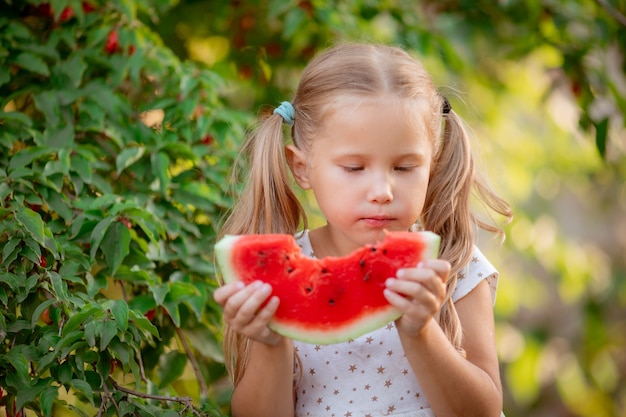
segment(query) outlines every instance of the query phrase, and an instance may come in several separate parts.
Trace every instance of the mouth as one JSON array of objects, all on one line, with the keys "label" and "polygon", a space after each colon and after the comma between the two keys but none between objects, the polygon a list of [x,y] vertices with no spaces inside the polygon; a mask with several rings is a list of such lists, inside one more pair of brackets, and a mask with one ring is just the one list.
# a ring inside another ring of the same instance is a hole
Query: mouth
[{"label": "mouth", "polygon": [[371,217],[367,217],[361,218],[361,221],[368,226],[371,227],[379,228],[384,227],[388,227],[395,219],[395,218],[383,216],[375,216]]}]

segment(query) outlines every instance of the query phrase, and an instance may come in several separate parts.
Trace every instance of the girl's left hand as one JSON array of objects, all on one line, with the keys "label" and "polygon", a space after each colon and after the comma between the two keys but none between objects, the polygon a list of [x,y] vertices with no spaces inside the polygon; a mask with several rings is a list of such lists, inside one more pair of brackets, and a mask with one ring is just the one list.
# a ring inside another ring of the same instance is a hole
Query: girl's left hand
[{"label": "girl's left hand", "polygon": [[389,278],[386,282],[385,296],[388,301],[402,312],[402,316],[396,321],[397,330],[409,336],[418,336],[423,333],[443,304],[446,293],[446,284],[451,268],[449,262],[439,259],[422,262],[417,268],[400,269],[397,273],[396,278]]}]

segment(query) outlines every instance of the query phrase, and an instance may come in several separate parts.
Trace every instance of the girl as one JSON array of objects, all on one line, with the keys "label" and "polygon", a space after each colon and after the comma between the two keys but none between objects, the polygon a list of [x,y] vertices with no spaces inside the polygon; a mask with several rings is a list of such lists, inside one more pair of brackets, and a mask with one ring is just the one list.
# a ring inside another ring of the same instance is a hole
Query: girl
[{"label": "girl", "polygon": [[[493,301],[497,272],[474,245],[475,227],[498,233],[498,228],[481,222],[470,209],[471,195],[495,212],[510,218],[510,208],[477,175],[468,139],[461,121],[438,91],[423,67],[400,48],[361,44],[343,44],[318,55],[304,71],[292,103],[284,102],[270,115],[265,115],[242,149],[250,164],[246,185],[220,234],[296,233],[304,252],[315,257],[342,256],[361,246],[382,239],[385,230],[409,230],[419,226],[441,235],[440,259],[424,262],[419,267],[400,270],[386,281],[385,297],[404,314],[383,328],[355,340],[329,346],[313,346],[290,340],[273,332],[267,326],[279,303],[268,284],[227,284],[216,290],[214,296],[223,309],[226,324],[225,347],[228,369],[234,383],[232,410],[233,416],[372,416],[395,415],[407,417],[501,416],[502,395],[494,337]],[[289,170],[299,187],[312,191],[327,224],[309,231],[305,212],[290,187]],[[291,144],[283,145],[282,122],[291,125]]]}]

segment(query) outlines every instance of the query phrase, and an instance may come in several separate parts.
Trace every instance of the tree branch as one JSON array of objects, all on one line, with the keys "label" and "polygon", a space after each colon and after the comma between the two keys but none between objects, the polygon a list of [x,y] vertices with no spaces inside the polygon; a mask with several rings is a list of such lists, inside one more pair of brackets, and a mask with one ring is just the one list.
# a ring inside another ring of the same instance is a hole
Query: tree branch
[{"label": "tree branch", "polygon": [[182,343],[188,357],[190,361],[200,387],[202,398],[208,398],[208,388],[205,381],[200,369],[199,365],[186,339],[182,330],[174,325],[176,332]]},{"label": "tree branch", "polygon": [[185,409],[189,409],[196,415],[202,417],[202,413],[193,405],[191,397],[167,396],[151,394],[137,391],[124,387],[118,384],[113,378],[109,377],[109,380],[115,389],[122,392],[136,397],[161,401],[170,402],[176,402],[184,405]]}]

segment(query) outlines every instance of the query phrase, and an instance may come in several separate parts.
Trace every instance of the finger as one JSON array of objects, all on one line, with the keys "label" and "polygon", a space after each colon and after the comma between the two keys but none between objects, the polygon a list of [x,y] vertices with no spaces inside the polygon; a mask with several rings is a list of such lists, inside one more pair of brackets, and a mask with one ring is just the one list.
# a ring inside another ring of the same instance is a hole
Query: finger
[{"label": "finger", "polygon": [[271,319],[277,310],[279,303],[278,297],[274,296],[269,299],[267,304],[254,316],[253,320],[244,327],[240,332],[249,338],[257,341],[272,345],[277,343],[282,336],[279,335],[269,328],[268,325]]},{"label": "finger", "polygon": [[263,283],[253,283],[241,291],[233,295],[226,304],[224,310],[224,315],[231,319],[232,324],[241,326],[243,327],[253,320],[255,316],[267,299],[271,293],[271,285]]},{"label": "finger", "polygon": [[435,272],[429,269],[411,269],[402,274],[398,274],[398,278],[389,278],[385,283],[386,287],[407,297],[415,299],[419,297],[420,292],[428,292],[438,298],[445,296],[446,290],[445,284],[441,281]]},{"label": "finger", "polygon": [[434,259],[432,260],[427,260],[420,263],[419,267],[422,269],[428,269],[433,270],[438,277],[445,283],[446,283],[449,277],[451,269],[451,264],[447,261],[440,259]]},{"label": "finger", "polygon": [[246,286],[241,282],[234,282],[232,283],[226,284],[218,288],[214,291],[213,296],[214,300],[219,304],[223,306],[227,299],[237,292],[243,289]]},{"label": "finger", "polygon": [[416,305],[424,307],[426,311],[437,311],[440,307],[442,301],[445,295],[445,288],[435,292],[430,291],[420,283],[412,282],[404,282],[397,280],[389,279],[384,293],[389,302],[405,312]]}]

